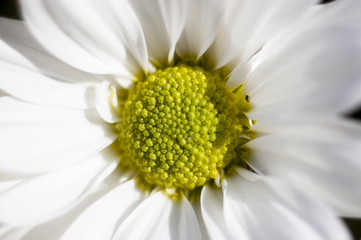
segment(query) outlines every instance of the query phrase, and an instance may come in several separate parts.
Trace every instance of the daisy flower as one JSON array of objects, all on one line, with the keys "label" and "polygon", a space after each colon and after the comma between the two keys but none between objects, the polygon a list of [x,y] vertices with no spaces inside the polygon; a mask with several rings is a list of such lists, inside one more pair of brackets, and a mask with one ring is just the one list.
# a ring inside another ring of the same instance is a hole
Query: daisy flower
[{"label": "daisy flower", "polygon": [[342,115],[356,108],[361,103],[361,45],[360,32],[361,3],[355,0],[342,0],[326,5],[319,5],[313,0],[268,1],[254,0],[192,0],[73,1],[21,0],[24,22],[0,18],[0,110],[0,239],[103,239],[350,239],[349,234],[339,217],[361,217],[361,199],[361,128],[359,123],[344,119]]}]

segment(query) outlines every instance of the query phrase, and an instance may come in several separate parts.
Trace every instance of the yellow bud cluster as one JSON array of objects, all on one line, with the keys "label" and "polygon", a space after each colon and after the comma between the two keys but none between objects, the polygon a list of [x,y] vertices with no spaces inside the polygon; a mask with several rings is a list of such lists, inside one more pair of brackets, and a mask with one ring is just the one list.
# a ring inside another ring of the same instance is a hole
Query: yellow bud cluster
[{"label": "yellow bud cluster", "polygon": [[150,184],[171,188],[184,189],[192,189],[197,186],[201,186],[211,179],[215,179],[230,162],[235,155],[235,148],[242,130],[241,120],[238,116],[239,111],[235,103],[235,96],[225,88],[225,82],[217,73],[206,71],[199,67],[178,66],[167,68],[138,81],[135,88],[131,90],[122,112],[122,120],[117,127],[121,131],[118,140],[124,150],[124,160],[146,180]]}]

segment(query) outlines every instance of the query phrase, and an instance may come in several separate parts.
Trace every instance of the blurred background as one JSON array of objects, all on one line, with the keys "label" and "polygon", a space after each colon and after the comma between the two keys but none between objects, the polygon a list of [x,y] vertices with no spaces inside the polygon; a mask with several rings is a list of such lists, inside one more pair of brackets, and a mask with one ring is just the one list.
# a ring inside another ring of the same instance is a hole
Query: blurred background
[{"label": "blurred background", "polygon": [[[15,19],[21,19],[21,18],[16,0],[0,0],[0,17],[3,17]],[[345,223],[349,228],[353,235],[355,239],[361,239],[361,219],[352,219],[346,218],[348,219],[344,219]],[[360,108],[357,110],[348,114],[347,118],[348,117],[361,121],[361,102],[360,104]],[[334,1],[338,1],[336,0],[323,0],[319,2],[321,3],[319,4],[329,4]],[[357,1],[359,0],[354,0]]]}]

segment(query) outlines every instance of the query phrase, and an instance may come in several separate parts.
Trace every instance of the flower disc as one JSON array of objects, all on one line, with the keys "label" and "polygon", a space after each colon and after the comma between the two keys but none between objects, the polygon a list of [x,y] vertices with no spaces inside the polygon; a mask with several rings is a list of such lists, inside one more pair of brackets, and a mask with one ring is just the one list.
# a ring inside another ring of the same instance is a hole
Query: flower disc
[{"label": "flower disc", "polygon": [[235,95],[224,87],[225,82],[218,72],[208,72],[199,67],[177,66],[160,70],[144,79],[138,81],[135,88],[130,92],[122,114],[122,121],[118,127],[121,131],[119,141],[125,151],[125,159],[131,167],[139,172],[148,183],[172,188],[189,189],[204,185],[208,180],[217,178],[235,155],[235,148],[239,143],[240,135],[242,131],[241,118],[237,115],[241,114],[235,103]]}]

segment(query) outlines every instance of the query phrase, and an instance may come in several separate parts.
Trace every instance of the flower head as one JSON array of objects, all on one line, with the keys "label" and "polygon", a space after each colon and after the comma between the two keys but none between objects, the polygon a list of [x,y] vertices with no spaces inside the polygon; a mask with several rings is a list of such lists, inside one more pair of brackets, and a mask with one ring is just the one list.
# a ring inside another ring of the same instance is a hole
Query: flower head
[{"label": "flower head", "polygon": [[356,107],[360,102],[361,51],[360,28],[356,23],[361,17],[361,5],[355,0],[341,0],[325,6],[317,5],[317,1],[198,0],[194,1],[141,0],[127,1],[70,1],[22,0],[21,5],[25,22],[0,19],[0,85],[1,89],[0,108],[4,116],[0,121],[0,175],[0,236],[5,239],[146,239],[348,239],[349,235],[337,216],[361,217],[359,185],[361,166],[359,161],[361,128],[359,124],[342,118],[342,114]]}]

